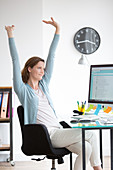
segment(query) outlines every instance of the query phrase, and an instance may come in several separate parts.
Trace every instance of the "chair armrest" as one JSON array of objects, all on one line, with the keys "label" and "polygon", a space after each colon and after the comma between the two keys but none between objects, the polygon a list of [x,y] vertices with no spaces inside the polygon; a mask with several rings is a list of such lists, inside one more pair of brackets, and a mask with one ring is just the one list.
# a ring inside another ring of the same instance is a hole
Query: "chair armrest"
[{"label": "chair armrest", "polygon": [[22,152],[23,150],[24,154],[29,155],[44,155],[49,152],[51,151],[52,144],[51,143],[50,137],[47,129],[45,125],[41,124],[27,124],[29,125],[24,125],[23,128],[23,137]]},{"label": "chair armrest", "polygon": [[61,121],[60,123],[63,127],[64,128],[70,128],[72,127],[65,122],[66,121]]}]

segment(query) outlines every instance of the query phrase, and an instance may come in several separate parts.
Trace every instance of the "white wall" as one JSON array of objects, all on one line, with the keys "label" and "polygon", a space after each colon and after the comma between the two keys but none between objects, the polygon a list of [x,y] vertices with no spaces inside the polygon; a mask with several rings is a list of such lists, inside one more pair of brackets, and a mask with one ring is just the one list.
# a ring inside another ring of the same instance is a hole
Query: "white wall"
[{"label": "white wall", "polygon": [[[5,29],[4,30],[5,25],[10,25],[14,24],[15,26],[15,39],[20,59],[21,67],[22,68],[23,68],[25,61],[30,57],[35,55],[38,56],[42,56],[43,51],[42,48],[43,48],[42,43],[42,1],[40,0],[0,0],[0,86],[12,86],[12,63],[11,58],[9,52],[7,37],[7,35]],[[13,127],[14,133],[14,158],[16,154],[16,159],[19,159],[18,156],[21,152],[21,147],[20,149],[21,144],[21,140],[20,129],[16,112],[16,108],[19,104],[19,102],[16,96],[15,97],[15,104],[14,123]],[[2,143],[7,143],[8,139],[8,127],[4,128],[6,124],[2,125],[0,123],[0,138],[2,138]],[[0,155],[0,160],[5,159],[5,155],[4,157]],[[5,153],[4,151],[3,154]]]},{"label": "white wall", "polygon": [[[112,45],[113,23],[112,19],[113,13],[113,0],[94,0],[96,1],[90,0],[72,0],[68,1],[62,0],[63,1],[57,0],[58,1],[52,0],[43,0],[43,17],[48,19],[50,16],[54,16],[55,19],[60,23],[61,29],[61,37],[58,49],[57,49],[55,69],[54,70],[53,80],[51,83],[51,88],[53,96],[54,102],[57,106],[58,112],[66,113],[73,108],[76,104],[76,100],[83,100],[87,97],[88,81],[87,83],[88,77],[86,73],[90,71],[82,66],[76,65],[81,55],[74,47],[73,43],[73,39],[74,35],[77,31],[83,27],[87,26],[92,27],[98,31],[100,35],[101,39],[101,43],[99,48],[96,52],[92,54],[87,56],[88,60],[89,60],[90,64],[96,64],[113,63],[112,50]],[[51,34],[51,29],[44,27],[44,40],[43,38],[44,46],[44,56],[50,46],[46,44],[50,38]],[[59,91],[56,93],[56,89]]]},{"label": "white wall", "polygon": [[[98,31],[100,35],[101,39],[101,44],[98,50],[93,54],[87,57],[91,65],[92,64],[109,63],[113,63],[112,48],[113,22],[112,18],[113,14],[113,1],[111,0],[69,0],[68,1],[62,0],[42,0],[44,1],[38,0],[0,0],[0,66],[1,71],[0,74],[0,86],[8,85],[12,85],[12,71],[11,61],[9,53],[6,34],[4,29],[4,25],[15,24],[16,28],[15,32],[16,42],[18,49],[22,68],[24,63],[30,56],[37,55],[41,56],[46,59],[48,52],[49,47],[55,30],[51,27],[41,23],[41,18],[49,20],[51,15],[60,23],[61,31],[61,35],[60,42],[57,49],[56,56],[55,66],[52,81],[51,79],[50,89],[56,111],[59,116],[63,118],[70,117],[72,110],[76,108],[76,100],[87,100],[88,85],[89,73],[89,68],[83,67],[78,65],[77,63],[81,55],[74,47],[73,42],[73,38],[75,33],[81,28],[87,26],[92,27]],[[20,130],[16,113],[16,108],[18,104],[17,97],[15,104],[14,125],[14,148],[15,160],[21,160],[21,156],[23,157],[20,149],[21,143]],[[0,135],[3,128],[0,127]],[[105,148],[105,151],[108,151],[108,148]]]}]

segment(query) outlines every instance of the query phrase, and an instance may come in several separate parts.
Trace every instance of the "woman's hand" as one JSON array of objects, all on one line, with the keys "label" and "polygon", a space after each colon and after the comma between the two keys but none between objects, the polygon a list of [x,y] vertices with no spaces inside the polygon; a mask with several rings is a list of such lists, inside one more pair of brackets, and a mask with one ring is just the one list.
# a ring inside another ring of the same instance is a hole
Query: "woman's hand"
[{"label": "woman's hand", "polygon": [[54,33],[59,34],[60,32],[59,24],[57,22],[56,23],[52,17],[51,16],[51,21],[42,20],[44,23],[49,24],[55,27],[56,28],[56,32]]},{"label": "woman's hand", "polygon": [[9,38],[15,37],[13,35],[13,31],[15,27],[14,25],[10,26],[5,26],[5,28],[7,32]]}]

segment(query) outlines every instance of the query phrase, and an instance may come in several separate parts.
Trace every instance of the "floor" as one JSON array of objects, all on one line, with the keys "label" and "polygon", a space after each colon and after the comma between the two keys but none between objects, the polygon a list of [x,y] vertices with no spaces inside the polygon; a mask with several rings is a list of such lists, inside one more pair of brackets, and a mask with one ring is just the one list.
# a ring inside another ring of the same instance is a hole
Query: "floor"
[{"label": "floor", "polygon": [[[6,162],[0,162],[0,170],[51,170],[51,160],[46,159],[44,160],[39,162],[33,161],[19,161],[15,162],[15,166],[11,166],[11,164]],[[56,170],[69,170],[69,162],[68,158],[65,158],[64,163],[65,164],[58,165],[56,160]],[[104,166],[103,170],[111,170],[110,167],[110,157],[104,157]],[[87,169],[88,170],[92,170],[92,169],[89,165]]]}]

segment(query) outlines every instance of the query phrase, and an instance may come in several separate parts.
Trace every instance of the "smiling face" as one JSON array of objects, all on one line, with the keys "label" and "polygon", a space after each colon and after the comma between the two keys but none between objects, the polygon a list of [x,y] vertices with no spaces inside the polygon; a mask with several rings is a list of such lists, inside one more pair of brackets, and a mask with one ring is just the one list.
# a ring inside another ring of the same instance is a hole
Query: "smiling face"
[{"label": "smiling face", "polygon": [[45,66],[44,62],[40,61],[34,66],[32,67],[34,68],[28,67],[29,75],[29,79],[31,79],[35,81],[40,81],[42,78],[44,74],[44,67],[45,69],[44,65]]}]

